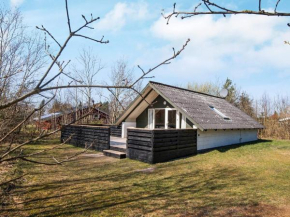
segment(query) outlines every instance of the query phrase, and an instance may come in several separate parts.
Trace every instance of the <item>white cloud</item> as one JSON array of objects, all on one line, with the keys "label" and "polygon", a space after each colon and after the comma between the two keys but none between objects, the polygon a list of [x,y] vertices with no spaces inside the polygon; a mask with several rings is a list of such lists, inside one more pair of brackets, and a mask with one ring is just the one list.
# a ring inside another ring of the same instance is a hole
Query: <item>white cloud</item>
[{"label": "white cloud", "polygon": [[134,20],[139,20],[146,19],[148,12],[147,3],[143,2],[144,1],[140,1],[136,3],[120,3],[122,2],[117,3],[111,11],[105,15],[106,16],[102,19],[96,24],[96,28],[100,30],[114,31],[118,31],[119,30],[125,26],[127,22]]},{"label": "white cloud", "polygon": [[[172,18],[169,25],[166,25],[166,21],[162,18],[156,21],[151,28],[152,34],[156,37],[166,40],[170,44],[157,51],[148,51],[151,55],[150,59],[153,60],[161,56],[165,58],[170,56],[170,47],[174,46],[177,50],[189,37],[191,41],[186,49],[177,60],[173,61],[172,65],[165,70],[174,77],[177,70],[178,72],[178,77],[191,81],[202,80],[207,80],[219,76],[224,77],[228,76],[235,80],[243,79],[251,80],[263,75],[266,77],[271,73],[281,77],[290,77],[289,69],[290,65],[289,57],[290,47],[283,44],[286,39],[290,40],[290,33],[286,25],[288,21],[284,18],[279,18],[256,16],[232,16],[218,18],[213,16],[198,16],[188,19],[181,20]],[[166,48],[168,53],[163,55]]]},{"label": "white cloud", "polygon": [[12,7],[17,7],[21,5],[24,1],[25,0],[10,0],[10,3]]},{"label": "white cloud", "polygon": [[170,40],[171,41],[178,40],[190,37],[195,41],[202,42],[211,40],[217,40],[221,42],[226,42],[227,40],[231,40],[231,42],[247,43],[256,44],[265,42],[267,40],[272,39],[275,33],[275,28],[282,23],[286,25],[285,19],[256,16],[238,15],[240,16],[231,16],[227,18],[223,18],[215,19],[215,17],[209,15],[207,16],[198,16],[193,18],[181,20],[182,19],[172,19],[169,25],[165,25],[165,20],[161,18],[152,26],[152,33],[161,38]]}]

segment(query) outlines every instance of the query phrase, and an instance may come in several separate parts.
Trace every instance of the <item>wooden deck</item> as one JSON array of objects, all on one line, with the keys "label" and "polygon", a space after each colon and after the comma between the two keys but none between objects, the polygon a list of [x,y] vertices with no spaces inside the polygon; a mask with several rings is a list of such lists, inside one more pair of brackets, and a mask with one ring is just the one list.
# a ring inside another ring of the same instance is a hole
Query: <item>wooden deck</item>
[{"label": "wooden deck", "polygon": [[126,138],[123,138],[111,136],[110,139],[110,146],[112,147],[116,147],[126,149]]}]

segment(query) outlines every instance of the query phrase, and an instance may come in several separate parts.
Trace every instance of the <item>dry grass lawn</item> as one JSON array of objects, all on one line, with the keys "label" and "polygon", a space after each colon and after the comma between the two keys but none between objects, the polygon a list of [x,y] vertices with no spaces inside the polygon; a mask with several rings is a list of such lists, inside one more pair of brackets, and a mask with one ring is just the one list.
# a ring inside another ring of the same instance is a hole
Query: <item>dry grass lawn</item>
[{"label": "dry grass lawn", "polygon": [[[0,212],[0,216],[136,216],[284,216],[290,216],[290,141],[278,141],[262,140],[257,143],[251,143],[241,146],[236,146],[229,148],[223,148],[194,156],[165,163],[151,165],[127,159],[122,160],[106,157],[99,152],[91,151],[83,155],[77,159],[62,166],[53,166],[37,165],[25,162],[19,162],[18,167],[24,172],[31,172],[12,192],[14,198],[17,198],[16,203],[7,206]],[[65,145],[60,149],[38,157],[38,159],[47,160],[54,156],[62,158],[82,150],[70,145]],[[54,142],[29,146],[31,150],[49,148]]]}]

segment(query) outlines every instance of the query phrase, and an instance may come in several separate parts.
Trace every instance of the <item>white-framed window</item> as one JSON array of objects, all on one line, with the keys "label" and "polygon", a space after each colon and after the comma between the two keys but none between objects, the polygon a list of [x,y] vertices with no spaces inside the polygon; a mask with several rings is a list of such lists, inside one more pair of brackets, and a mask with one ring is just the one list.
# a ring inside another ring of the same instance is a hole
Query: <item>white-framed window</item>
[{"label": "white-framed window", "polygon": [[176,109],[172,108],[156,108],[152,109],[148,109],[148,128],[151,129],[156,129],[160,128],[167,129],[179,129],[180,127],[180,114]]}]

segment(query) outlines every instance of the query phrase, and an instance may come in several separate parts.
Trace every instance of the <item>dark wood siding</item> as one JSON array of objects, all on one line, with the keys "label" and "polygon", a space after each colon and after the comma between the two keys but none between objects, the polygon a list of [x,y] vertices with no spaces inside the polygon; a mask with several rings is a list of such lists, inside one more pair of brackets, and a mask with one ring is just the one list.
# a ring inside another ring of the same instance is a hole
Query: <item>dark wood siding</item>
[{"label": "dark wood siding", "polygon": [[147,130],[132,129],[128,129],[127,134],[127,152],[128,158],[137,160],[148,163],[152,163],[153,161],[152,156],[152,143],[153,131]]},{"label": "dark wood siding", "polygon": [[[161,96],[160,95],[156,97],[156,98],[153,102],[153,106],[151,107],[148,106],[137,118],[136,121],[136,127],[139,128],[146,128],[148,124],[148,109],[151,108],[175,108]],[[166,105],[164,105],[164,101],[166,101]]]},{"label": "dark wood siding", "polygon": [[106,126],[101,127],[99,126],[95,126],[75,125],[72,125],[68,126],[63,126],[61,132],[61,142],[68,140],[67,143],[71,144],[76,146],[85,148],[91,146],[91,149],[102,151],[106,149],[110,149],[110,127]]},{"label": "dark wood siding", "polygon": [[120,126],[110,126],[110,135],[113,136],[117,137],[121,137],[122,131],[122,127]]},{"label": "dark wood siding", "polygon": [[152,130],[144,129],[128,129],[127,144],[127,150],[128,158],[142,161],[148,163],[156,163],[163,162],[186,156],[193,155],[197,153],[197,130],[191,129],[176,129],[162,130],[156,129]]},{"label": "dark wood siding", "polygon": [[117,125],[101,124],[83,124],[83,126],[97,126],[104,127],[102,126],[110,127],[110,135],[113,136],[117,137],[121,137],[122,129],[122,127]]},{"label": "dark wood siding", "polygon": [[147,108],[137,117],[136,122],[136,127],[139,128],[146,128],[148,124],[148,108]]}]

